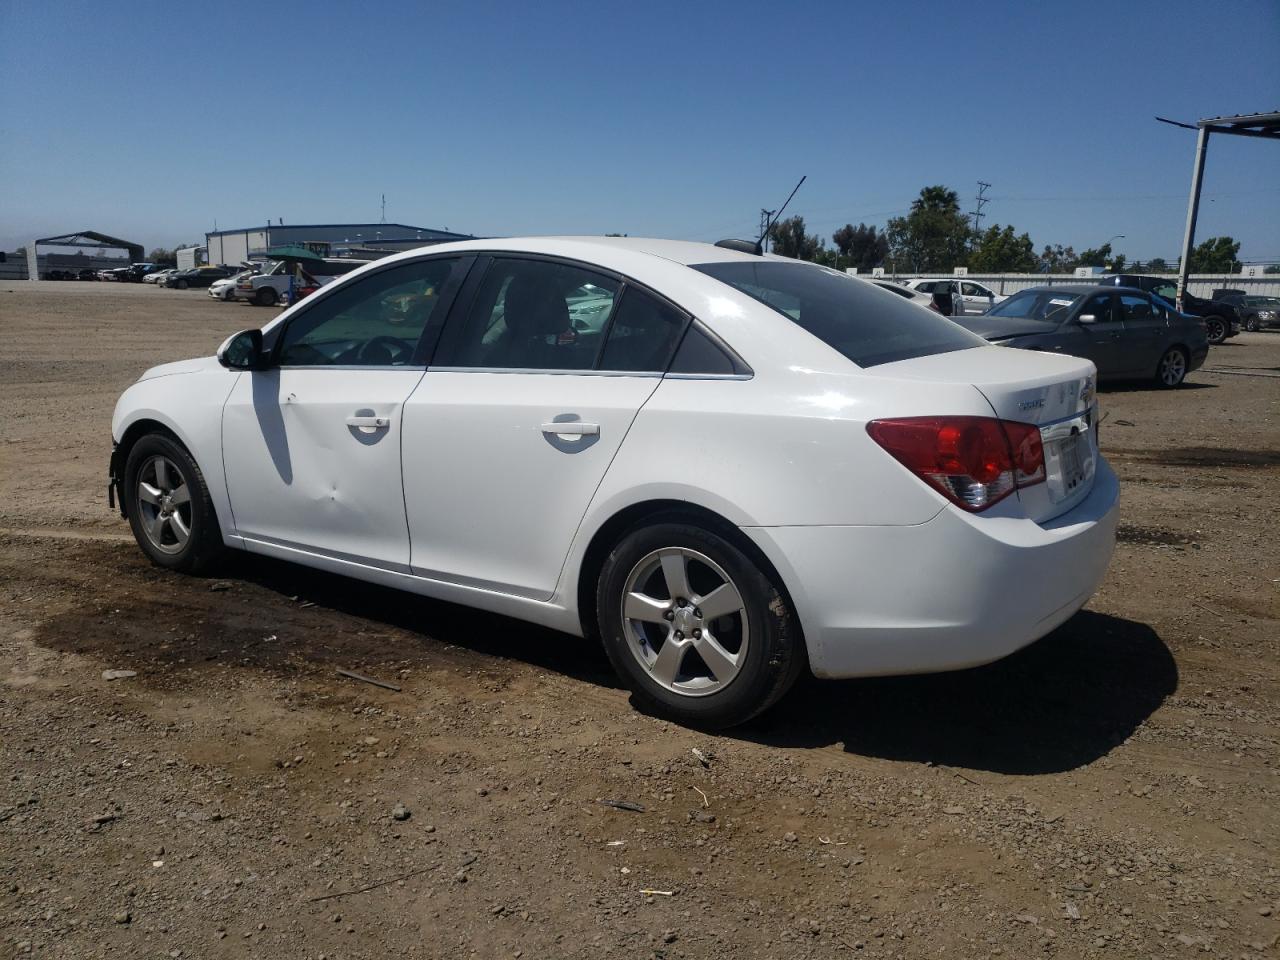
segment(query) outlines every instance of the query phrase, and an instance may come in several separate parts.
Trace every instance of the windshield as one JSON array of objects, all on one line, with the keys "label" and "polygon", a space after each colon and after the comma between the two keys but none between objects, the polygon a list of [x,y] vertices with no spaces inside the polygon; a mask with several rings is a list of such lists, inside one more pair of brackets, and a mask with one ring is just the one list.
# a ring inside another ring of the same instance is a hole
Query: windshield
[{"label": "windshield", "polygon": [[1064,321],[1070,314],[1074,306],[1079,303],[1083,295],[1045,289],[1033,289],[1019,292],[988,310],[985,315],[1023,318],[1057,325]]},{"label": "windshield", "polygon": [[695,265],[691,268],[712,277],[769,306],[861,367],[987,345],[985,341],[940,315],[866,282],[829,269],[801,263],[761,260],[757,262],[734,261]]}]

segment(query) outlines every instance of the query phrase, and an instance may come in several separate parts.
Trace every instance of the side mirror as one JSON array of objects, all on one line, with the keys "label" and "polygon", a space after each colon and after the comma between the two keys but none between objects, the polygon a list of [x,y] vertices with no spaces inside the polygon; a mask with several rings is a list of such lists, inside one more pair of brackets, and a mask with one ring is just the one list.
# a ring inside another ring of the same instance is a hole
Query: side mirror
[{"label": "side mirror", "polygon": [[1097,319],[1095,315],[1091,314],[1083,314],[1076,317],[1077,322],[1083,324],[1090,324],[1095,323]]},{"label": "side mirror", "polygon": [[262,355],[263,339],[261,329],[252,329],[239,332],[229,337],[218,349],[216,355],[218,362],[225,367],[235,370],[253,370],[262,368],[264,359]]}]

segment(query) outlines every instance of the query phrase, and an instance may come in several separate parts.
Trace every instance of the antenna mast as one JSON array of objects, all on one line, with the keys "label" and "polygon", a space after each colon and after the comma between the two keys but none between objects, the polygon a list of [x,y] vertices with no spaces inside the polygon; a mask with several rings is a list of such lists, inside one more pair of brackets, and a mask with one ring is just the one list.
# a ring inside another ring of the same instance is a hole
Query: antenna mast
[{"label": "antenna mast", "polygon": [[759,241],[764,249],[767,250],[768,234],[771,228],[779,219],[800,187],[807,180],[807,175],[803,175],[797,183],[782,206],[775,212],[762,209],[761,216],[763,227]]}]

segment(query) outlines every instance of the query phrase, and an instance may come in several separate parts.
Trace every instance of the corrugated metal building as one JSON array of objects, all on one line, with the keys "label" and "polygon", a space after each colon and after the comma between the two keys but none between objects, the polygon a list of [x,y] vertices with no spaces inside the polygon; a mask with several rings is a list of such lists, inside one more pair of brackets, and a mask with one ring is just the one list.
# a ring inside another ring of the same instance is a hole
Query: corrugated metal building
[{"label": "corrugated metal building", "polygon": [[393,223],[335,224],[268,225],[232,230],[221,230],[206,234],[207,259],[210,264],[234,266],[256,254],[264,253],[270,248],[292,245],[323,244],[330,248],[344,246],[378,247],[386,245],[389,249],[408,249],[415,246],[471,239],[470,235]]}]

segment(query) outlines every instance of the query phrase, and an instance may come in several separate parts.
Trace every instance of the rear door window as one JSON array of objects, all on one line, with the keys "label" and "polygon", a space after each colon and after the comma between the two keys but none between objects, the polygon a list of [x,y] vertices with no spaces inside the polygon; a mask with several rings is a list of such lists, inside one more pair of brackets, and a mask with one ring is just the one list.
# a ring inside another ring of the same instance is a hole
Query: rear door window
[{"label": "rear door window", "polygon": [[869,283],[830,269],[808,264],[762,260],[720,262],[692,266],[695,270],[717,279],[770,307],[862,367],[986,345],[986,341],[949,320],[924,310]]},{"label": "rear door window", "polygon": [[610,326],[599,369],[611,371],[661,372],[666,370],[687,318],[679,311],[636,287],[627,286]]},{"label": "rear door window", "polygon": [[563,370],[589,370],[594,366],[621,285],[615,279],[567,264],[521,258],[496,259],[490,264],[465,316],[458,323],[451,317],[433,362],[433,366],[491,369]]}]

